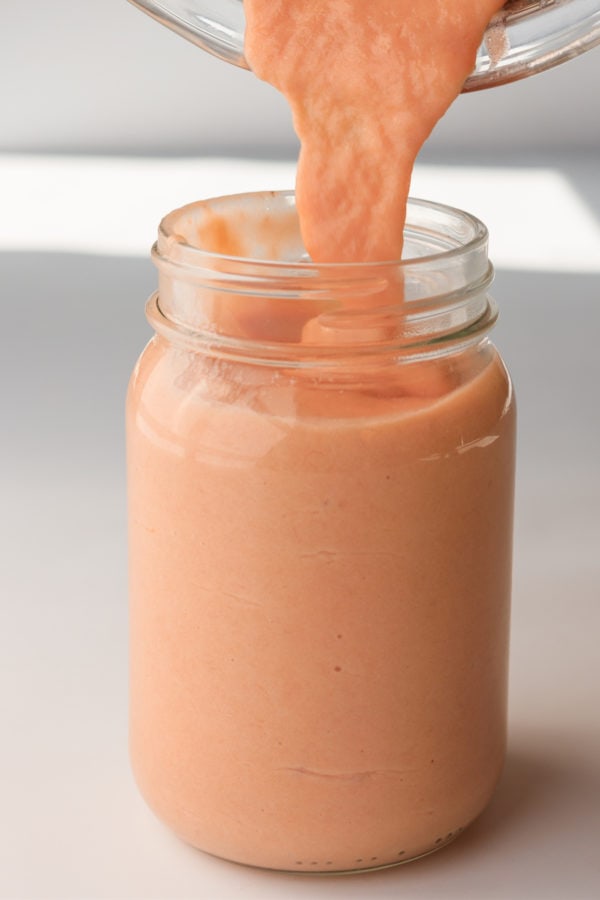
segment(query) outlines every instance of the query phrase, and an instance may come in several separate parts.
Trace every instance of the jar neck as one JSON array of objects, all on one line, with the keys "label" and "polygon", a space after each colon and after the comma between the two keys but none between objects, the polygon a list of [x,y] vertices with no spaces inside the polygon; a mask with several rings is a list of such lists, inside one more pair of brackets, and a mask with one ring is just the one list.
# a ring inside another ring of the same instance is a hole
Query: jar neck
[{"label": "jar neck", "polygon": [[496,307],[488,292],[494,274],[487,255],[487,231],[480,221],[458,210],[418,200],[409,200],[403,260],[372,263],[316,264],[307,259],[301,238],[292,192],[239,195],[195,203],[172,212],[162,221],[152,255],[159,271],[159,292],[148,301],[148,317],[155,330],[171,341],[211,355],[289,365],[337,365],[344,361],[394,355],[406,358],[441,357],[482,341],[496,320]]}]

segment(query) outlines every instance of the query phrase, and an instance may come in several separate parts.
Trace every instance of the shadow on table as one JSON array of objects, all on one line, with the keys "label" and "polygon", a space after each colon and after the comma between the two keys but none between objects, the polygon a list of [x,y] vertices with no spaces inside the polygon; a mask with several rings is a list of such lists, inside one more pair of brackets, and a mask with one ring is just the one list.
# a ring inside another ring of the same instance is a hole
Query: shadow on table
[{"label": "shadow on table", "polygon": [[[584,798],[590,789],[590,773],[582,770],[578,760],[557,760],[548,755],[514,752],[509,753],[503,775],[492,803],[466,834],[464,844],[486,841],[494,839],[508,829],[512,828],[515,821],[525,822],[553,814],[565,798],[577,795]],[[600,773],[597,774],[596,788],[600,785]]]},{"label": "shadow on table", "polygon": [[[497,881],[486,885],[481,897],[509,899],[523,896],[531,900],[546,900],[550,897],[591,900],[600,883],[600,870],[596,845],[600,827],[600,766],[592,745],[593,737],[563,734],[537,734],[514,744],[508,755],[504,773],[491,804],[458,841],[439,854],[435,854],[416,863],[416,868],[431,867],[431,874],[448,874],[448,899],[461,896],[455,879],[460,869],[471,870],[483,863],[488,874],[487,861],[494,857],[493,869],[497,875]],[[499,865],[496,860],[506,859],[506,866]],[[589,892],[582,886],[589,883]]]}]

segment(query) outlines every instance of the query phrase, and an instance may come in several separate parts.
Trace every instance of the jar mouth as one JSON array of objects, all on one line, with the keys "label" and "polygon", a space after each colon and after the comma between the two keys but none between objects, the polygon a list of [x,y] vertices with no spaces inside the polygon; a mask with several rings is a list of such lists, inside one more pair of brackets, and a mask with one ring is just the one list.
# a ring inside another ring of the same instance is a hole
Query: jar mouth
[{"label": "jar mouth", "polygon": [[437,355],[482,339],[496,320],[496,308],[487,291],[494,275],[487,255],[488,231],[477,218],[456,208],[411,198],[407,207],[404,252],[402,260],[346,263],[316,263],[309,259],[303,246],[293,191],[238,194],[192,203],[168,214],[161,223],[152,256],[159,271],[159,294],[149,302],[148,315],[155,329],[173,339],[218,355],[252,356],[276,361],[293,354],[295,360],[368,356],[386,351]]},{"label": "jar mouth", "polygon": [[[408,199],[404,251],[401,259],[361,262],[335,262],[317,263],[308,258],[301,241],[296,211],[294,190],[253,192],[222,196],[194,202],[174,210],[165,216],[159,225],[158,238],[152,249],[157,266],[164,260],[181,265],[201,266],[211,259],[218,260],[224,268],[229,263],[234,268],[240,264],[265,267],[266,271],[275,270],[279,272],[293,264],[294,269],[317,275],[366,271],[372,272],[399,266],[405,268],[416,263],[421,265],[484,249],[486,253],[489,236],[486,226],[472,214],[451,206],[412,197]],[[277,247],[278,257],[272,242],[251,241],[243,232],[258,228],[263,231],[276,221],[286,229],[286,234]],[[422,232],[439,245],[439,249],[431,248],[429,252],[410,255],[412,229]],[[222,248],[228,245],[236,249],[243,248],[244,252],[229,252]],[[237,231],[233,226],[233,219],[238,216]],[[264,253],[267,248],[273,251],[269,254]]]}]

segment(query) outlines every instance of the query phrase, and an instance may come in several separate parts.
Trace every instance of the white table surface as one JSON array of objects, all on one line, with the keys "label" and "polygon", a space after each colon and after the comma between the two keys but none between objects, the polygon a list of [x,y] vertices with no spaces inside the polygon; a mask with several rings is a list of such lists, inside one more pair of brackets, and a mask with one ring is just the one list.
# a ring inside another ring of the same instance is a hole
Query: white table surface
[{"label": "white table surface", "polygon": [[[397,869],[355,877],[288,876],[254,870],[210,858],[183,845],[155,820],[135,791],[127,760],[126,560],[122,407],[128,373],[148,334],[142,306],[156,279],[136,232],[155,230],[158,214],[134,227],[128,213],[127,177],[122,181],[119,220],[127,224],[117,239],[91,200],[87,217],[101,219],[87,246],[77,246],[69,219],[77,190],[65,175],[55,217],[41,226],[34,211],[33,169],[0,156],[0,183],[5,201],[0,232],[0,284],[2,288],[1,420],[0,691],[0,895],[3,900],[138,900],[230,900],[396,898],[415,900],[595,900],[600,893],[600,251],[600,162],[570,160],[553,167],[542,191],[555,218],[548,230],[548,210],[529,223],[531,250],[511,221],[520,217],[513,202],[507,218],[491,203],[501,262],[495,291],[502,313],[495,337],[515,377],[520,414],[511,671],[510,748],[504,778],[491,806],[460,840],[427,859]],[[499,184],[492,171],[420,170],[422,187],[438,184],[433,200],[482,195],[482,183]],[[540,173],[532,168],[531,183],[519,172],[504,174],[500,193],[538,191]],[[255,187],[257,170],[235,162],[235,189]],[[205,194],[180,162],[176,169],[187,200]],[[547,237],[562,235],[549,259],[539,235],[544,227]],[[218,179],[210,169],[210,183],[227,191],[232,171]],[[157,188],[156,204],[180,200]],[[28,196],[30,228],[24,227],[23,196]]]}]

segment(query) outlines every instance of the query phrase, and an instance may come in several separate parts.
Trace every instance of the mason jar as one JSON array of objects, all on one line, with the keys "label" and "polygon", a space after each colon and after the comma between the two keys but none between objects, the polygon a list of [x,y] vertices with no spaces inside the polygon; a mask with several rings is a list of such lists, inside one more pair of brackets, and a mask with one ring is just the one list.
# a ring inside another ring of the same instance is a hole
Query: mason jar
[{"label": "mason jar", "polygon": [[455,838],[487,805],[501,773],[505,751],[516,410],[509,375],[488,335],[498,315],[488,291],[492,277],[485,226],[463,211],[411,199],[401,262],[317,265],[305,257],[292,193],[258,193],[197,202],[171,213],[162,221],[153,254],[160,282],[146,309],[155,333],[135,367],[127,398],[131,613],[131,758],[139,790],[159,818],[194,847],[237,862],[293,872],[357,871],[398,864],[434,851]]}]

